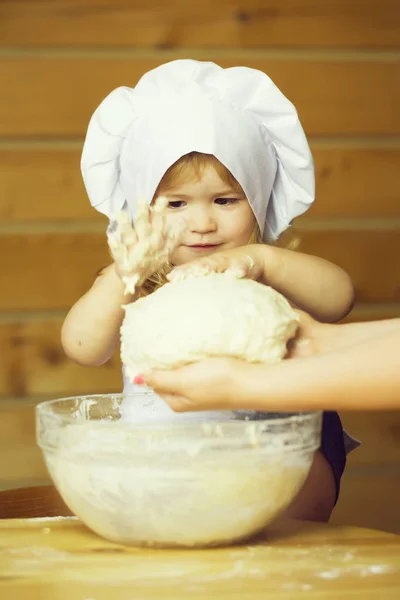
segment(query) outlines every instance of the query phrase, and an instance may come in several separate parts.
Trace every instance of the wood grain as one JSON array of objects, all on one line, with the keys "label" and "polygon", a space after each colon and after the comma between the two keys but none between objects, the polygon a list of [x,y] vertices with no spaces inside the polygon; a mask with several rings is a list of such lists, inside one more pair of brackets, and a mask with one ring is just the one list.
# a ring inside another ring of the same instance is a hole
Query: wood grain
[{"label": "wood grain", "polygon": [[322,257],[340,266],[348,272],[353,280],[356,292],[357,302],[396,301],[400,298],[400,263],[394,259],[399,255],[400,247],[400,231],[349,231],[345,230],[331,231],[303,231],[299,230],[299,250],[306,253]]},{"label": "wood grain", "polygon": [[72,362],[65,354],[61,345],[60,336],[62,321],[47,320],[0,324],[0,345],[3,350],[3,359],[0,365],[0,396],[39,396],[44,395],[56,397],[62,396],[117,392],[122,390],[121,367],[118,351],[111,360],[101,367],[82,367]]},{"label": "wood grain", "polygon": [[400,514],[399,510],[400,478],[398,471],[391,474],[364,473],[360,475],[348,468],[342,480],[341,493],[338,504],[334,511],[331,519],[332,523],[374,528],[400,534]]},{"label": "wood grain", "polygon": [[310,145],[314,156],[316,175],[316,201],[304,218],[311,217],[373,217],[400,216],[400,193],[398,183],[398,170],[400,162],[400,148],[379,146],[371,147],[322,147]]},{"label": "wood grain", "polygon": [[40,518],[58,516],[72,516],[71,512],[65,504],[54,486],[50,485],[49,486],[31,487],[0,491],[0,519]]},{"label": "wood grain", "polygon": [[[21,318],[18,322],[0,323],[0,343],[3,358],[0,362],[0,397],[36,397],[41,396],[58,397],[98,393],[114,393],[122,390],[121,367],[118,350],[112,359],[103,366],[90,368],[79,366],[66,357],[61,346],[60,335],[62,319],[25,320]],[[400,432],[396,414],[382,413],[376,422],[378,440],[382,430],[393,455],[393,460],[400,460]],[[370,436],[372,430],[370,424],[375,419],[368,413],[343,413],[344,421],[350,432],[361,439]],[[375,455],[375,445],[365,444],[357,455],[363,463],[374,463],[380,460],[380,454]],[[349,320],[353,321],[357,320],[357,312]],[[385,312],[382,318],[388,318],[391,313]],[[374,317],[379,319],[379,313],[375,313]]]},{"label": "wood grain", "polygon": [[[95,58],[34,55],[0,56],[0,78],[3,84],[0,100],[0,136],[8,138],[77,138],[85,134],[92,112],[110,91],[119,86],[133,86],[146,71],[174,58],[187,57],[187,52],[176,53],[160,52],[147,57],[103,58],[101,54]],[[400,62],[391,59],[373,60],[289,60],[285,59],[244,57],[239,51],[233,51],[229,58],[213,53],[212,59],[226,67],[242,64],[265,71],[296,106],[307,135],[395,136],[400,134]],[[210,56],[199,51],[192,51],[190,57],[209,60]]]},{"label": "wood grain", "polygon": [[160,0],[127,2],[122,0],[85,0],[84,4],[79,0],[59,0],[44,2],[40,0],[2,0],[0,7],[0,39],[2,45],[22,47],[138,47],[208,47],[217,48],[237,46],[248,48],[260,47],[391,48],[400,46],[400,10],[396,0],[351,0],[273,0],[220,0],[216,3],[208,0],[198,3],[189,3],[182,0],[169,0],[168,4]]},{"label": "wood grain", "polygon": [[62,234],[8,234],[0,237],[0,252],[5,252],[4,256],[9,256],[4,268],[0,273],[0,286],[3,291],[2,297],[5,302],[0,302],[0,310],[33,310],[43,308],[68,308],[91,286],[99,269],[111,262],[106,245],[105,234],[80,233]]},{"label": "wood grain", "polygon": [[80,521],[71,519],[33,521],[8,519],[0,522],[0,541],[4,551],[0,556],[0,568],[3,575],[0,587],[1,597],[13,599],[22,596],[24,600],[85,598],[94,597],[98,600],[109,600],[111,589],[114,600],[130,600],[134,596],[146,600],[185,600],[189,597],[194,598],[226,599],[271,600],[297,600],[300,593],[303,598],[323,598],[327,600],[375,600],[380,597],[390,600],[397,599],[400,591],[400,542],[397,536],[378,531],[349,527],[281,520],[271,524],[259,538],[241,546],[200,550],[131,548],[102,538],[90,531]]},{"label": "wood grain", "polygon": [[90,221],[101,221],[101,217],[91,206],[87,197],[80,172],[80,152],[75,150],[51,149],[18,150],[9,149],[0,151],[0,219],[7,222],[26,221],[68,221],[73,220]]},{"label": "wood grain", "polygon": [[347,317],[340,322],[344,323],[359,322],[374,321],[386,319],[400,318],[400,303],[395,304],[385,303],[370,304],[356,303],[354,308]]},{"label": "wood grain", "polygon": [[[80,149],[44,148],[33,149],[12,149],[0,150],[0,220],[10,223],[44,221],[91,221],[105,224],[105,218],[92,208],[86,194],[80,171]],[[315,161],[317,197],[316,202],[305,217],[339,217],[364,218],[400,216],[400,193],[398,183],[398,166],[400,162],[400,147],[351,147],[343,146],[324,148],[316,144],[312,149]]]},{"label": "wood grain", "polygon": [[[370,465],[377,467],[383,464],[395,466],[400,466],[400,411],[376,411],[372,412],[350,411],[347,412],[343,411],[340,415],[343,426],[352,436],[361,441],[361,446],[349,455],[349,466],[352,467],[356,466],[366,468]],[[379,405],[379,398],[377,402]]]},{"label": "wood grain", "polygon": [[[8,257],[0,273],[0,311],[68,309],[91,285],[99,269],[110,262],[104,233],[48,233],[14,234],[10,233],[0,237],[0,255]],[[354,279],[358,302],[398,302],[400,298],[400,262],[396,259],[400,250],[400,231],[345,231],[339,230],[303,231],[297,228],[294,235],[299,238],[301,251],[323,257],[343,267]]]},{"label": "wood grain", "polygon": [[49,476],[42,457],[41,452],[35,441],[35,403],[31,401],[26,402],[0,403],[0,487],[19,487],[22,481],[31,485],[44,480],[49,480]]}]

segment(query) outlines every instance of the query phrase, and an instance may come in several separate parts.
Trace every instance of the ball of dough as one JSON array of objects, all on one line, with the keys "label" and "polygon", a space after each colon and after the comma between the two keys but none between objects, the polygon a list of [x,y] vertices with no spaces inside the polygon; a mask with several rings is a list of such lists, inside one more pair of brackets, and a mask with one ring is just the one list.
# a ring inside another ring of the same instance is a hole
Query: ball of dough
[{"label": "ball of dough", "polygon": [[138,373],[146,373],[152,370],[176,368],[185,364],[205,358],[227,356],[268,364],[276,363],[284,357],[288,340],[295,335],[298,324],[298,317],[284,297],[273,289],[249,279],[239,279],[229,274],[210,274],[200,277],[192,277],[165,285],[150,295],[125,306],[125,316],[121,329],[121,358],[126,367],[127,375],[133,379]]}]

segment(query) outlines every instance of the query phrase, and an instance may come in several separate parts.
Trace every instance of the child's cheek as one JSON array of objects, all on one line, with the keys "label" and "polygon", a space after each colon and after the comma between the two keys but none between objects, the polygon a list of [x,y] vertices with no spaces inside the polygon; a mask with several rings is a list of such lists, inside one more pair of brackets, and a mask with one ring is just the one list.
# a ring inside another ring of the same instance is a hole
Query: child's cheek
[{"label": "child's cheek", "polygon": [[173,266],[179,266],[185,264],[189,261],[189,257],[185,257],[185,247],[181,246],[179,246],[172,254],[170,260]]}]

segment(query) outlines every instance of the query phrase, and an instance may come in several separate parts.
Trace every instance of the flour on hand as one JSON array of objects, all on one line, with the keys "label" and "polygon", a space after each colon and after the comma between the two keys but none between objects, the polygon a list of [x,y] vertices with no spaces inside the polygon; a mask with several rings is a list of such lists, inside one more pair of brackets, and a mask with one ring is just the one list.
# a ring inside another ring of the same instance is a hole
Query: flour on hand
[{"label": "flour on hand", "polygon": [[227,356],[267,364],[277,363],[285,356],[287,343],[296,333],[299,319],[286,299],[272,288],[251,280],[238,278],[231,273],[217,274],[213,273],[198,277],[192,277],[166,284],[150,295],[124,307],[125,315],[121,330],[121,358],[129,377],[134,378],[139,372],[144,374],[155,369],[172,369],[204,358]]},{"label": "flour on hand", "polygon": [[108,233],[108,243],[112,257],[116,264],[118,271],[125,286],[125,294],[131,294],[150,276],[168,262],[170,256],[179,244],[185,227],[183,221],[176,221],[173,227],[167,227],[165,216],[165,210],[168,204],[167,197],[158,197],[153,207],[149,207],[147,203],[143,203],[139,206],[133,227],[129,215],[125,212],[118,213],[114,219],[114,229]]}]

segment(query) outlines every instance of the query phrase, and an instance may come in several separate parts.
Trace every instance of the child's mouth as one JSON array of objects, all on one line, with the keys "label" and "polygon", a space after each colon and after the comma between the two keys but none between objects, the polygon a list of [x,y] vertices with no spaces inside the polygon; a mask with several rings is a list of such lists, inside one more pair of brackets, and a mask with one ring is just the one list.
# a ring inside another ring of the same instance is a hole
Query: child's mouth
[{"label": "child's mouth", "polygon": [[219,246],[219,244],[196,244],[194,245],[189,245],[188,247],[193,250],[198,251],[202,251],[218,248]]}]

